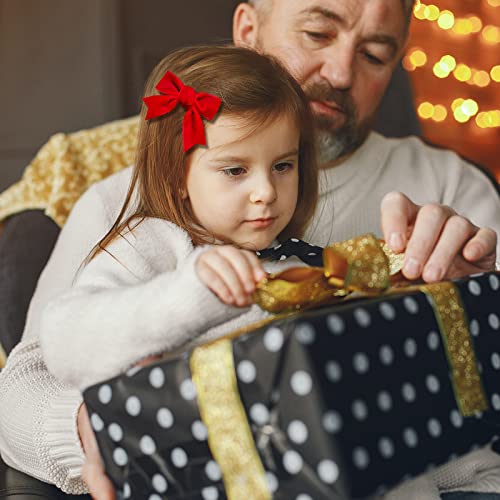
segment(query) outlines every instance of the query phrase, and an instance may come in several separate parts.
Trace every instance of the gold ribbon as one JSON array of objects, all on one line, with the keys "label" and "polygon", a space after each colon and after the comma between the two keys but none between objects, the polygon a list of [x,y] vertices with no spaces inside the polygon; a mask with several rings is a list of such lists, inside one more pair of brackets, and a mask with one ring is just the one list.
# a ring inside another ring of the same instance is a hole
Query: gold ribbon
[{"label": "gold ribbon", "polygon": [[470,335],[466,315],[457,288],[451,283],[446,282],[429,285],[412,285],[402,279],[400,273],[404,256],[393,254],[385,243],[368,234],[327,247],[323,253],[324,268],[292,268],[271,276],[259,283],[255,296],[256,301],[262,308],[272,312],[297,311],[363,296],[375,296],[387,293],[391,294],[418,290],[430,297],[445,348],[452,375],[452,382],[457,404],[465,417],[487,409],[488,405],[484,392]]},{"label": "gold ribbon", "polygon": [[194,349],[190,359],[192,378],[197,390],[198,403],[201,416],[208,430],[208,442],[213,455],[222,471],[226,494],[229,500],[270,500],[271,496],[266,484],[264,469],[257,452],[246,414],[239,396],[236,379],[231,340],[222,339],[213,343]]}]

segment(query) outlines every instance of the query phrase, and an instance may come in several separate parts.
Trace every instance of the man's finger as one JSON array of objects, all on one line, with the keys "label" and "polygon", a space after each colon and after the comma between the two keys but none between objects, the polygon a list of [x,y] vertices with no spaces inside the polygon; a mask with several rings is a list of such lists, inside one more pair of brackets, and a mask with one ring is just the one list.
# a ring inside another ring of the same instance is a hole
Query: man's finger
[{"label": "man's finger", "polygon": [[[430,204],[421,207],[417,215],[412,233],[407,245],[403,267],[402,271],[404,276],[409,279],[416,279],[420,277],[432,253],[437,242],[444,243],[444,249],[447,249],[448,240],[443,241],[441,234],[444,227],[447,221],[454,213],[450,208],[436,204]],[[465,240],[461,240],[459,249],[463,244]]]},{"label": "man's finger", "polygon": [[399,192],[390,192],[383,197],[381,204],[381,224],[384,238],[394,252],[400,252],[405,251],[409,230],[412,224],[418,211],[419,207],[412,202],[403,194]]},{"label": "man's finger", "polygon": [[447,220],[442,232],[441,236],[432,253],[426,263],[422,273],[422,278],[427,282],[439,281],[447,274],[448,270],[453,264],[456,259],[461,259],[460,253],[464,245],[479,229],[466,219],[458,215],[454,215]]},{"label": "man's finger", "polygon": [[485,258],[490,257],[494,263],[496,256],[496,250],[498,235],[492,228],[481,228],[467,243],[464,247],[462,254],[465,260],[473,263]]}]

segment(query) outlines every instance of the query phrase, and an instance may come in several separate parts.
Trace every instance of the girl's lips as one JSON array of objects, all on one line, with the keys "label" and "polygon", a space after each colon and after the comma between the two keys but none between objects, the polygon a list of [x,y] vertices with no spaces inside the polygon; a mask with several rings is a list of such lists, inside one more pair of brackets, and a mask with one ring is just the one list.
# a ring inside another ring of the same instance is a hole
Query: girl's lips
[{"label": "girl's lips", "polygon": [[244,221],[248,224],[256,228],[266,228],[270,226],[274,223],[275,219],[276,218],[264,218],[260,219],[256,219]]}]

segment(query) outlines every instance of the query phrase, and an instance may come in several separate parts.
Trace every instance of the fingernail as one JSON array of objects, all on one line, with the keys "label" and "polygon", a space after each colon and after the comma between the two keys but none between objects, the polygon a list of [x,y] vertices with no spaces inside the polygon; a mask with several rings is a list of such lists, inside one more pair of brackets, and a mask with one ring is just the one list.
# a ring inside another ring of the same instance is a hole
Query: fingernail
[{"label": "fingernail", "polygon": [[404,273],[407,277],[412,278],[416,278],[420,275],[421,267],[420,263],[415,258],[409,257],[411,258],[408,258],[404,265]]},{"label": "fingernail", "polygon": [[442,269],[438,267],[430,265],[425,268],[424,273],[424,278],[426,282],[436,282],[441,280],[444,274]]},{"label": "fingernail", "polygon": [[255,289],[255,284],[251,282],[245,284],[245,291],[249,294],[251,294]]},{"label": "fingernail", "polygon": [[256,280],[259,281],[265,278],[266,277],[266,273],[261,269],[256,269],[254,275]]},{"label": "fingernail", "polygon": [[391,250],[399,251],[404,249],[404,246],[405,242],[402,234],[400,233],[395,232],[390,235],[389,242],[389,246],[393,249]]}]

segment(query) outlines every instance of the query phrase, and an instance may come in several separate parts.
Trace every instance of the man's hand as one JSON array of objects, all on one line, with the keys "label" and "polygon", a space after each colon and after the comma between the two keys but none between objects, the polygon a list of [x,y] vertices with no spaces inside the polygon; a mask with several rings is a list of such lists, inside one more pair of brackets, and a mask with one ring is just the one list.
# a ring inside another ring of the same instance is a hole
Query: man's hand
[{"label": "man's hand", "polygon": [[85,461],[82,470],[82,477],[86,484],[93,499],[98,500],[115,500],[115,490],[110,480],[105,474],[98,447],[90,422],[86,407],[83,403],[78,411],[77,422],[78,430],[85,454]]},{"label": "man's hand", "polygon": [[426,282],[430,282],[461,277],[478,272],[495,270],[497,236],[494,230],[487,228],[479,228],[447,206],[436,204],[420,206],[415,204],[404,195],[397,192],[391,192],[384,197],[381,204],[382,228],[385,239],[393,251],[399,253],[405,250],[405,258],[402,273],[408,280],[421,278]]}]

